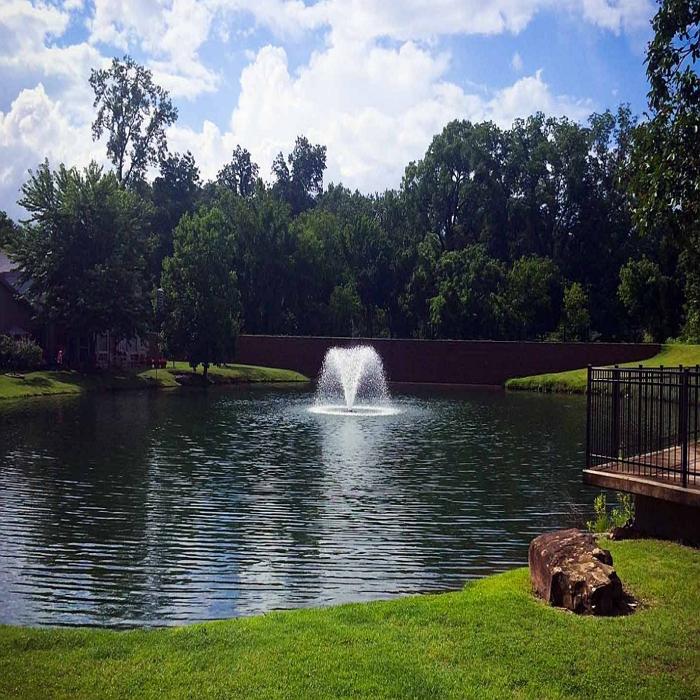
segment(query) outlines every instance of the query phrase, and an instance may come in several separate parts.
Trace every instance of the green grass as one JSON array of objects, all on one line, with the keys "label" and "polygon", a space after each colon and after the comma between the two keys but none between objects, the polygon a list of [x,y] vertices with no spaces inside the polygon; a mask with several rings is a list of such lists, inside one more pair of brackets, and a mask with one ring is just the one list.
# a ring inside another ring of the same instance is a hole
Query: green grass
[{"label": "green grass", "polygon": [[[101,391],[134,390],[152,388],[176,388],[183,383],[182,377],[191,381],[192,371],[187,363],[177,362],[174,368],[169,364],[167,369],[154,369],[95,372],[86,374],[75,371],[43,371],[31,372],[17,376],[0,373],[0,399],[14,399],[37,396],[64,394],[78,394],[88,391]],[[209,381],[216,384],[271,382],[292,382],[309,381],[305,376],[290,370],[243,365],[227,365],[223,367],[211,367],[209,371]]]},{"label": "green grass", "polygon": [[169,629],[118,632],[94,629],[33,629],[0,626],[0,698],[56,698],[512,698],[700,698],[700,551],[654,540],[604,543],[612,550],[619,576],[644,605],[633,615],[615,618],[581,617],[546,606],[531,595],[527,569],[522,568],[474,582],[461,591],[449,594],[417,596],[392,601],[277,613],[262,616]]},{"label": "green grass", "polygon": [[[506,388],[510,390],[517,390],[570,393],[585,393],[587,381],[587,368],[568,371],[507,379]],[[665,344],[658,354],[649,359],[620,365],[636,367],[640,364],[651,367],[684,365],[689,366],[700,364],[700,345],[680,344]]]}]

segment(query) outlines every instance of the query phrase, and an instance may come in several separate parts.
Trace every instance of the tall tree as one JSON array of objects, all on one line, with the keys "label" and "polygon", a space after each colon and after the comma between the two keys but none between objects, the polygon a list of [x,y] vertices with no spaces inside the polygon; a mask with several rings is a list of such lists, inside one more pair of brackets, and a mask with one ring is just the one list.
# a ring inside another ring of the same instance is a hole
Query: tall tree
[{"label": "tall tree", "polygon": [[29,219],[17,232],[11,246],[12,257],[18,262],[29,285],[26,294],[42,320],[60,323],[70,332],[88,336],[107,331],[124,338],[132,337],[146,325],[149,315],[149,300],[144,276],[147,229],[150,213],[147,206],[136,194],[121,188],[113,173],[104,173],[94,162],[81,172],[61,166],[54,172],[45,161],[23,186],[20,203],[29,214]]},{"label": "tall tree", "polygon": [[700,339],[700,149],[698,145],[700,130],[700,75],[698,69],[700,58],[700,0],[660,0],[658,10],[652,22],[654,36],[647,51],[647,75],[650,84],[649,101],[652,119],[639,130],[635,152],[636,160],[632,182],[636,220],[643,232],[658,226],[668,226],[679,242],[681,259],[686,278],[686,335]]},{"label": "tall tree", "polygon": [[232,154],[232,159],[217,173],[217,182],[242,197],[249,197],[254,193],[259,174],[259,169],[257,164],[253,162],[249,151],[238,144]]},{"label": "tall tree", "polygon": [[151,248],[149,259],[149,269],[151,278],[156,285],[160,277],[163,259],[173,253],[173,231],[184,214],[194,212],[201,195],[201,183],[200,174],[192,155],[189,151],[182,155],[175,153],[166,156],[160,163],[160,174],[155,179],[152,186],[152,198],[154,207]]},{"label": "tall tree", "polygon": [[326,166],[326,147],[321,145],[314,145],[304,136],[298,136],[293,149],[286,161],[282,153],[278,154],[273,163],[273,173],[275,177],[273,192],[289,204],[294,216],[312,207],[317,199],[323,192],[323,176]]},{"label": "tall tree", "polygon": [[177,120],[177,109],[172,105],[168,92],[154,83],[151,72],[127,55],[121,60],[114,58],[109,68],[91,71],[89,82],[95,94],[94,105],[98,112],[92,126],[93,139],[98,140],[107,131],[107,153],[116,169],[116,175],[120,184],[127,186],[143,179],[148,166],[156,164],[167,152],[166,128]]},{"label": "tall tree", "polygon": [[173,255],[164,261],[162,279],[165,301],[165,314],[164,332],[168,349],[175,354],[182,353],[194,369],[202,363],[205,379],[211,363],[220,363],[232,357],[239,322],[240,299],[234,265],[233,233],[222,212],[216,208],[183,217],[175,231]]}]

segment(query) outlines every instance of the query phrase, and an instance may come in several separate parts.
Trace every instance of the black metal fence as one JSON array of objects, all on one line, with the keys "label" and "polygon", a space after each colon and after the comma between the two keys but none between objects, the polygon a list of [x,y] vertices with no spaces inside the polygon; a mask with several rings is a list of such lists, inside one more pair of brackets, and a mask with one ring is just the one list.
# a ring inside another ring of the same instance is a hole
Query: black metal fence
[{"label": "black metal fence", "polygon": [[641,366],[637,368],[588,368],[587,407],[586,463],[588,469],[601,469],[669,481],[684,487],[700,486],[700,367],[649,368]]}]

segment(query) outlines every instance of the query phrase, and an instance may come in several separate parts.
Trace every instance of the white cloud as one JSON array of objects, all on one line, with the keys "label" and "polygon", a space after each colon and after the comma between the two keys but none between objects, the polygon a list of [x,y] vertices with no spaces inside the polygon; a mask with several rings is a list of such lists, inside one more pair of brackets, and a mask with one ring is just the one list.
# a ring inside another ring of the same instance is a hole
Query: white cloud
[{"label": "white cloud", "polygon": [[91,45],[105,44],[127,52],[136,47],[152,56],[148,64],[154,74],[154,78],[175,97],[195,98],[199,94],[216,90],[219,80],[217,73],[204,65],[199,56],[199,50],[210,34],[214,10],[209,2],[198,2],[194,0],[174,0],[164,3],[153,0],[95,0],[93,16],[88,23]]},{"label": "white cloud", "polygon": [[[91,142],[92,96],[87,80],[91,68],[105,65],[111,55],[129,51],[142,55],[156,78],[176,98],[192,99],[221,89],[222,75],[202,58],[204,45],[214,37],[235,43],[254,26],[263,27],[277,37],[276,43],[253,51],[243,46],[248,63],[240,75],[240,93],[225,127],[204,119],[200,128],[177,125],[168,131],[172,150],[192,150],[205,178],[214,176],[237,142],[249,148],[266,174],[277,151],[289,152],[298,133],[328,146],[328,178],[367,191],[398,185],[405,163],[422,155],[432,136],[451,119],[493,120],[506,127],[515,118],[540,110],[577,119],[585,117],[594,104],[554,93],[540,72],[519,77],[512,85],[498,91],[456,84],[447,79],[451,57],[440,49],[440,36],[521,32],[538,12],[545,10],[568,13],[609,32],[634,32],[645,24],[653,12],[652,0],[407,0],[320,0],[307,4],[301,0],[92,0],[67,0],[48,3],[26,0],[0,0],[0,78],[24,86],[6,113],[0,112],[0,208],[12,208],[19,184],[26,179],[26,171],[48,155],[52,161],[83,165],[92,156],[104,157],[104,148]],[[320,32],[325,42],[295,70],[290,70],[284,45],[286,39],[302,40],[309,31]],[[68,45],[64,38],[71,25],[87,31],[87,40]],[[525,70],[522,59],[516,51],[510,64],[519,75]]]},{"label": "white cloud", "polygon": [[647,26],[654,11],[654,4],[649,0],[580,0],[582,14],[584,19],[602,28],[618,33],[623,30],[628,31],[636,31]]},{"label": "white cloud", "polygon": [[314,55],[310,63],[296,74],[290,74],[286,53],[282,47],[265,46],[241,75],[241,92],[228,129],[223,132],[208,121],[200,132],[174,127],[170,133],[170,143],[179,150],[192,150],[196,155],[204,176],[213,177],[238,142],[249,148],[265,174],[278,151],[289,152],[297,135],[303,133],[312,140],[328,147],[328,180],[341,181],[349,187],[372,191],[397,186],[407,162],[422,156],[432,137],[451,119],[492,120],[506,128],[514,119],[541,110],[553,115],[567,115],[575,119],[585,118],[594,107],[591,103],[553,94],[540,72],[523,77],[507,88],[490,94],[470,93],[443,78],[449,63],[444,55],[434,56],[408,42],[397,49],[358,50],[351,44],[330,47]]},{"label": "white cloud", "polygon": [[104,146],[92,142],[89,125],[73,126],[67,118],[62,103],[52,100],[46,93],[43,85],[39,83],[35,88],[22,90],[6,113],[0,112],[0,208],[5,208],[11,215],[19,212],[15,205],[21,184],[26,181],[28,169],[34,168],[47,157],[54,167],[63,161],[68,165],[85,165],[92,159],[100,161],[104,159]]}]

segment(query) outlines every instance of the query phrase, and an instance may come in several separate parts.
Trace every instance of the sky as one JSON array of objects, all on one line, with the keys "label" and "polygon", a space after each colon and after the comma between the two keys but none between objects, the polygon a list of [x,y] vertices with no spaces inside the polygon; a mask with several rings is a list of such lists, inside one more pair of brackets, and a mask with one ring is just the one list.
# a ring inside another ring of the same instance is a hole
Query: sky
[{"label": "sky", "polygon": [[398,186],[407,163],[422,157],[433,136],[451,119],[492,120],[504,127],[537,111],[584,122],[589,115],[628,102],[639,116],[646,110],[645,50],[655,7],[653,0],[259,0],[0,0],[0,208],[17,217],[22,213],[15,202],[28,171],[48,157],[51,165],[83,166],[92,159],[107,164],[104,144],[92,141],[93,97],[88,81],[91,69],[107,66],[113,57],[129,54],[152,70],[155,80],[169,91],[180,117],[167,133],[170,151],[192,151],[204,179],[213,178],[238,143],[249,149],[267,180],[275,154],[290,151],[298,134],[328,146],[326,180],[368,193]]}]

